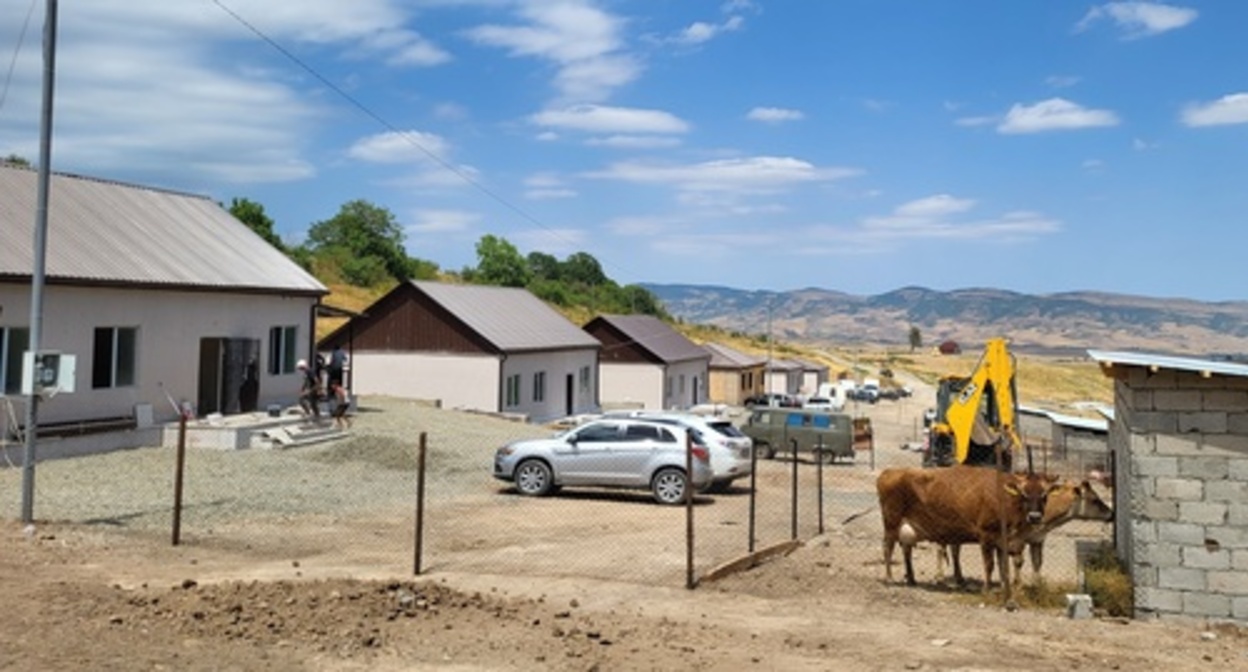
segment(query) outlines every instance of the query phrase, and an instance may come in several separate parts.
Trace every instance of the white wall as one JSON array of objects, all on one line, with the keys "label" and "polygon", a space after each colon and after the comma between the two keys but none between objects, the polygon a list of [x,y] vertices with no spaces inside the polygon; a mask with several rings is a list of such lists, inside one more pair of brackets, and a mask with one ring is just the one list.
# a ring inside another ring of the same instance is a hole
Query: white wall
[{"label": "white wall", "polygon": [[[671,409],[684,409],[705,401],[708,394],[708,360],[693,360],[668,365],[666,374],[670,381],[668,388],[668,394],[664,402],[664,407]],[[682,376],[684,380],[683,389],[681,383]],[[695,390],[698,398],[694,398]]]},{"label": "white wall", "polygon": [[[516,354],[508,355],[503,363],[503,378],[520,374],[520,405],[507,408],[503,411],[522,413],[534,420],[543,421],[568,415],[566,404],[567,376],[572,375],[573,395],[573,414],[592,412],[598,410],[595,392],[597,388],[597,350],[586,349],[580,350]],[[544,399],[539,402],[534,400],[534,375],[544,371],[546,380]],[[581,367],[589,367],[589,378],[587,386],[581,387],[580,372]]]},{"label": "white wall", "polygon": [[483,355],[441,354],[406,352],[374,352],[357,350],[352,354],[351,371],[353,389],[356,394],[374,394],[416,399],[441,400],[443,408],[460,408],[496,412],[500,410],[501,394],[500,360],[496,357]]},{"label": "white wall", "polygon": [[664,368],[655,365],[636,363],[610,363],[602,362],[600,366],[601,389],[600,398],[604,406],[619,404],[633,405],[640,404],[644,409],[660,410],[664,409],[663,388]]},{"label": "white wall", "polygon": [[[151,404],[158,422],[177,418],[165,394],[193,402],[197,399],[200,338],[210,337],[259,339],[260,343],[260,408],[272,403],[291,404],[297,401],[298,374],[271,376],[267,373],[269,327],[297,324],[299,331],[298,351],[306,358],[310,341],[309,320],[315,298],[262,295],[67,287],[48,285],[44,291],[41,348],[77,355],[75,393],[59,395],[39,405],[39,422],[55,422],[132,415],[135,404]],[[94,333],[95,327],[137,327],[136,386],[96,390],[91,389]],[[30,285],[0,283],[0,327],[30,328]],[[14,397],[20,420],[25,414],[25,397]]]}]

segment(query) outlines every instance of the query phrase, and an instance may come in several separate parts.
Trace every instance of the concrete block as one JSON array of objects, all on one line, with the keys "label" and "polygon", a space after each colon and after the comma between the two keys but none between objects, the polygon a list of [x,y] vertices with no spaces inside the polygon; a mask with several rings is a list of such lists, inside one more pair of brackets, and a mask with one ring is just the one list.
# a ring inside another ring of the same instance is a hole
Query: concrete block
[{"label": "concrete block", "polygon": [[1136,515],[1155,521],[1165,521],[1174,522],[1180,520],[1180,509],[1179,502],[1171,500],[1147,499],[1141,500],[1141,506],[1135,511]]},{"label": "concrete block", "polygon": [[1154,477],[1160,476],[1165,477],[1174,477],[1179,475],[1179,458],[1175,456],[1131,456],[1131,475]]},{"label": "concrete block", "polygon": [[1248,572],[1248,549],[1235,549],[1231,551],[1231,568],[1233,571]]},{"label": "concrete block", "polygon": [[1153,409],[1167,411],[1167,410],[1188,412],[1202,410],[1203,393],[1199,390],[1185,389],[1155,389],[1153,393]]},{"label": "concrete block", "polygon": [[1137,551],[1134,557],[1134,562],[1147,564],[1157,568],[1177,568],[1182,566],[1181,547],[1175,544],[1158,542],[1144,545]]},{"label": "concrete block", "polygon": [[1243,459],[1228,459],[1228,478],[1235,480],[1248,482],[1248,458]]},{"label": "concrete block", "polygon": [[1160,499],[1169,499],[1181,501],[1202,501],[1204,497],[1204,484],[1201,480],[1185,478],[1157,478],[1155,484],[1155,496]]},{"label": "concrete block", "polygon": [[1242,436],[1248,433],[1248,412],[1228,411],[1228,425],[1227,430],[1229,434]]},{"label": "concrete block", "polygon": [[1227,525],[1218,527],[1207,527],[1205,535],[1205,545],[1226,549],[1248,549],[1248,527]]},{"label": "concrete block", "polygon": [[1231,390],[1221,389],[1205,391],[1203,395],[1203,410],[1210,411],[1217,411],[1240,412],[1248,410],[1248,390]]},{"label": "concrete block", "polygon": [[1067,617],[1073,619],[1084,619],[1091,618],[1092,614],[1092,599],[1090,595],[1084,594],[1066,594],[1067,608]]},{"label": "concrete block", "polygon": [[1248,621],[1248,597],[1232,597],[1232,618],[1233,618],[1239,621]]},{"label": "concrete block", "polygon": [[1179,457],[1179,476],[1209,481],[1215,479],[1225,479],[1228,475],[1228,459],[1221,457],[1205,456]]},{"label": "concrete block", "polygon": [[1149,433],[1172,434],[1178,432],[1178,419],[1179,413],[1174,411],[1135,411],[1124,419],[1125,425],[1132,433]]},{"label": "concrete block", "polygon": [[1183,609],[1183,595],[1180,591],[1157,588],[1147,588],[1135,587],[1134,592],[1134,599],[1136,608],[1142,610],[1181,613]]},{"label": "concrete block", "polygon": [[1132,499],[1152,499],[1156,498],[1156,481],[1154,477],[1135,477],[1130,479],[1128,486],[1129,497]]},{"label": "concrete block", "polygon": [[[1228,503],[1228,511],[1227,522],[1228,526],[1241,527],[1248,528],[1248,503],[1241,503],[1232,501]],[[1248,501],[1247,499],[1239,501]]]},{"label": "concrete block", "polygon": [[1248,482],[1224,479],[1222,480],[1210,480],[1205,483],[1205,500],[1212,502],[1248,502]]},{"label": "concrete block", "polygon": [[1178,417],[1178,432],[1182,434],[1192,433],[1213,434],[1222,434],[1227,432],[1228,424],[1228,414],[1223,411],[1199,411],[1195,412],[1181,412]]},{"label": "concrete block", "polygon": [[1231,600],[1229,596],[1205,593],[1184,593],[1182,612],[1187,615],[1220,618],[1228,618],[1231,614]]},{"label": "concrete block", "polygon": [[1160,568],[1158,572],[1158,588],[1183,591],[1207,591],[1206,573],[1204,570],[1185,568]]},{"label": "concrete block", "polygon": [[[1248,435],[1229,433],[1224,434],[1211,434],[1201,437],[1199,455],[1211,457],[1218,457],[1230,459],[1248,459]],[[1228,423],[1231,416],[1228,415]]]},{"label": "concrete block", "polygon": [[1175,543],[1184,546],[1203,546],[1206,538],[1204,525],[1200,525],[1181,522],[1177,523],[1157,522],[1158,541]]},{"label": "concrete block", "polygon": [[1223,594],[1238,596],[1248,596],[1248,572],[1238,571],[1211,571],[1206,574],[1208,590]]},{"label": "concrete block", "polygon": [[1128,375],[1126,382],[1132,389],[1174,390],[1178,384],[1178,377],[1173,370],[1165,369],[1153,372],[1143,367],[1133,367]]},{"label": "concrete block", "polygon": [[1159,456],[1196,456],[1202,454],[1200,448],[1202,437],[1186,435],[1172,434],[1159,434],[1154,437],[1155,454]]},{"label": "concrete block", "polygon": [[1152,544],[1157,542],[1159,537],[1156,524],[1151,521],[1132,518],[1130,522],[1130,528],[1132,537],[1136,544]]},{"label": "concrete block", "polygon": [[1229,570],[1231,563],[1230,551],[1226,549],[1208,550],[1203,547],[1188,546],[1181,549],[1183,567],[1187,568],[1207,570]]},{"label": "concrete block", "polygon": [[1184,522],[1218,526],[1225,524],[1227,517],[1227,504],[1220,502],[1179,502],[1179,520]]}]

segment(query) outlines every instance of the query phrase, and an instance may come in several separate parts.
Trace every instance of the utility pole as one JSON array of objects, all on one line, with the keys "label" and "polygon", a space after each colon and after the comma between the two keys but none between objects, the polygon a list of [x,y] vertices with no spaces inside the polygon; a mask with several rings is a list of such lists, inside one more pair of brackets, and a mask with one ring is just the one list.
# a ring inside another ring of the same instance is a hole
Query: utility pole
[{"label": "utility pole", "polygon": [[772,327],[772,305],[773,297],[769,297],[767,304],[767,342],[768,346],[767,355],[767,362],[765,370],[765,392],[772,393],[772,387],[771,383],[772,373],[773,342]]},{"label": "utility pole", "polygon": [[34,382],[27,406],[23,458],[22,487],[22,523],[29,524],[34,522],[34,487],[36,452],[37,420],[42,363],[40,351],[46,254],[47,224],[50,176],[53,100],[55,69],[57,0],[46,0],[43,52],[44,67],[42,89],[42,106],[40,122],[40,151],[38,167],[36,216],[34,230],[29,348],[34,354],[32,371],[28,372]]}]

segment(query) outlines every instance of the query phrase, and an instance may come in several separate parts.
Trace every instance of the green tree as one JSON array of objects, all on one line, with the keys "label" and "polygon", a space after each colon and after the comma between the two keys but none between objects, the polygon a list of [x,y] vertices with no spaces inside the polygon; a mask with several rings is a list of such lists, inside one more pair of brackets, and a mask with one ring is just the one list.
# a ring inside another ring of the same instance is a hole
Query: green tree
[{"label": "green tree", "polygon": [[503,238],[487,234],[480,239],[476,245],[478,264],[474,278],[477,283],[512,287],[526,287],[532,278],[528,265],[515,246]]},{"label": "green tree", "polygon": [[593,287],[605,284],[608,279],[597,259],[585,252],[578,252],[568,256],[561,265],[562,277],[569,282],[578,283]]},{"label": "green tree", "polygon": [[[405,251],[403,232],[391,211],[362,200],[353,200],[343,205],[338,214],[331,219],[315,223],[308,231],[307,243],[312,252],[318,256],[331,251],[345,251],[360,267],[372,267],[377,264],[396,280],[405,281],[413,277],[416,265]],[[365,261],[371,257],[377,261]]]},{"label": "green tree", "polygon": [[28,168],[33,166],[28,159],[16,154],[11,154],[1,160],[0,162],[6,163],[17,166],[26,167]]},{"label": "green tree", "polygon": [[558,280],[561,276],[561,263],[552,255],[535,251],[529,254],[526,259],[529,270],[535,279],[550,280]]},{"label": "green tree", "polygon": [[922,347],[922,335],[918,325],[911,325],[909,329],[909,342],[911,353]]},{"label": "green tree", "polygon": [[285,251],[285,247],[280,238],[274,231],[274,221],[265,212],[263,205],[245,198],[232,198],[228,211],[237,219],[241,221],[273,246],[279,250]]}]

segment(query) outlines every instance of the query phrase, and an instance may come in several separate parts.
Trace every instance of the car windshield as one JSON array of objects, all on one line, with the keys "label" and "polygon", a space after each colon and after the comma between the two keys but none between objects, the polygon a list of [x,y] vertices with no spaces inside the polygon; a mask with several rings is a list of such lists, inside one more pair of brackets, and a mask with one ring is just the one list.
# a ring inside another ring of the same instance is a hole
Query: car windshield
[{"label": "car windshield", "polygon": [[714,431],[723,436],[734,438],[741,438],[746,436],[734,425],[728,421],[715,421],[707,423]]}]

